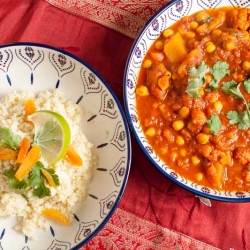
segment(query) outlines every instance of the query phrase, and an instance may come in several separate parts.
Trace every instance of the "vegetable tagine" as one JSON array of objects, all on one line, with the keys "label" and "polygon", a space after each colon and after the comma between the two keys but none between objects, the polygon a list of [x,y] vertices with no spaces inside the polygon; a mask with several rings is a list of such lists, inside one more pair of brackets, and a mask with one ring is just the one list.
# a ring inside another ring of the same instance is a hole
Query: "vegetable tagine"
[{"label": "vegetable tagine", "polygon": [[223,190],[250,191],[250,49],[250,9],[244,8],[224,7],[200,11],[190,16],[184,17],[168,28],[164,30],[148,51],[143,61],[136,88],[136,103],[140,122],[149,143],[162,160],[168,164],[173,170],[191,181],[207,187]]}]

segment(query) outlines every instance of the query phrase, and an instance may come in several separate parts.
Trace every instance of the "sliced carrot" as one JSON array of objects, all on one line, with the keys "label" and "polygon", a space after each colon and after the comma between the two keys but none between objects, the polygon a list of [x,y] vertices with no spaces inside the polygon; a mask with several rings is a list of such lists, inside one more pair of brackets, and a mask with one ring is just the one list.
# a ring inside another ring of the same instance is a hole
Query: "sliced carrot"
[{"label": "sliced carrot", "polygon": [[18,169],[15,175],[16,178],[20,181],[27,175],[32,168],[35,163],[39,160],[40,156],[40,154],[41,150],[39,146],[35,145],[30,150],[27,155]]},{"label": "sliced carrot", "polygon": [[70,225],[70,221],[68,217],[63,213],[59,210],[51,208],[47,209],[45,209],[41,211],[41,214],[46,216],[52,219],[57,221],[66,226],[69,226]]},{"label": "sliced carrot", "polygon": [[26,117],[35,112],[36,111],[36,107],[34,101],[32,99],[28,99],[25,103],[24,107],[25,115]]},{"label": "sliced carrot", "polygon": [[21,142],[21,144],[18,155],[17,160],[18,163],[22,163],[25,158],[26,157],[28,152],[30,148],[30,139],[26,137],[24,137]]},{"label": "sliced carrot", "polygon": [[66,155],[66,159],[72,164],[76,166],[82,166],[83,164],[82,160],[79,154],[71,147],[69,147],[67,152]]},{"label": "sliced carrot", "polygon": [[13,150],[8,148],[0,147],[0,160],[7,160],[16,159],[17,155],[17,152]]},{"label": "sliced carrot", "polygon": [[41,170],[43,174],[46,178],[50,186],[54,187],[55,189],[56,187],[56,185],[50,173],[44,169],[41,169]]}]

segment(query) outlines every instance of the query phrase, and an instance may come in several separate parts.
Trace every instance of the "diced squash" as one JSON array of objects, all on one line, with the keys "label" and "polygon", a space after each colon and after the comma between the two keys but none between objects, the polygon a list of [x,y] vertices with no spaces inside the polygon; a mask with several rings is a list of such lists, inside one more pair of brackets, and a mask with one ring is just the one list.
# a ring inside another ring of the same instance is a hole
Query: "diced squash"
[{"label": "diced squash", "polygon": [[218,162],[214,162],[207,170],[207,175],[214,187],[218,189],[221,189],[226,178],[226,169],[224,165]]},{"label": "diced squash", "polygon": [[183,61],[186,56],[187,56],[188,52],[183,39],[180,33],[177,32],[174,36],[170,38],[168,42],[164,45],[164,52],[166,56],[170,61],[172,63],[179,63]]}]

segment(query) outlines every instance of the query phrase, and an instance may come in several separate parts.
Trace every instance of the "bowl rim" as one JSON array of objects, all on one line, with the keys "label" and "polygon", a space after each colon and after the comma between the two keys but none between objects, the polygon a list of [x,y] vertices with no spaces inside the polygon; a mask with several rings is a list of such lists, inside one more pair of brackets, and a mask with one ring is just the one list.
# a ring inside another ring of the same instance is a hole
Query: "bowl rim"
[{"label": "bowl rim", "polygon": [[[134,53],[134,49],[135,49],[139,41],[143,35],[146,31],[148,27],[154,19],[173,5],[181,0],[172,0],[162,7],[155,13],[151,17],[146,23],[138,34],[131,47],[126,63],[124,71],[123,84],[123,91],[125,111],[130,128],[134,137],[139,145],[141,149],[148,159],[153,165],[157,169],[166,177],[176,184],[199,197],[203,197],[209,199],[225,202],[239,203],[250,202],[250,197],[242,198],[231,197],[217,196],[212,194],[208,194],[197,190],[190,187],[180,182],[174,178],[162,169],[152,158],[148,153],[141,142],[137,133],[134,127],[131,119],[130,114],[129,104],[127,96],[127,84],[128,76],[127,74],[131,59]],[[247,191],[239,191],[239,193],[247,193]],[[236,191],[224,191],[228,193],[233,192],[238,192]],[[210,188],[212,191],[216,189]],[[220,190],[215,190],[219,192]],[[217,8],[217,6],[214,7]]]},{"label": "bowl rim", "polygon": [[8,43],[0,45],[0,49],[5,48],[19,46],[33,46],[51,50],[64,54],[72,58],[95,74],[105,86],[115,101],[121,116],[124,126],[126,132],[127,150],[127,161],[125,174],[124,179],[119,191],[115,202],[108,214],[95,229],[93,233],[88,237],[71,248],[69,250],[76,250],[83,246],[96,236],[96,235],[107,223],[114,213],[120,202],[123,195],[125,191],[128,180],[129,175],[131,166],[132,152],[131,138],[130,131],[125,112],[122,107],[121,103],[114,91],[108,83],[102,76],[100,73],[99,73],[91,66],[81,58],[65,50],[54,46],[41,43],[33,42],[15,42],[13,43]]}]

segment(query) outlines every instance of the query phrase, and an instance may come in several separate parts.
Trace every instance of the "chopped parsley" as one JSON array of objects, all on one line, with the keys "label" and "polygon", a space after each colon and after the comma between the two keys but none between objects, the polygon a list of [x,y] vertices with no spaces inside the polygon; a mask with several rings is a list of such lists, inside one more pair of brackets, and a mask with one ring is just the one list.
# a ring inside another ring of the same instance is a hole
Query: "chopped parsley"
[{"label": "chopped parsley", "polygon": [[249,78],[245,80],[244,79],[243,85],[245,89],[247,92],[248,93],[250,93],[250,78]]},{"label": "chopped parsley", "polygon": [[238,124],[238,128],[242,130],[244,130],[250,128],[250,118],[249,111],[247,110],[243,111],[228,111],[226,116],[227,116],[228,120],[229,118],[229,123],[232,124]]},{"label": "chopped parsley", "polygon": [[221,123],[221,122],[218,116],[216,115],[212,115],[210,119],[206,122],[208,126],[209,127],[212,134],[217,135],[219,130],[220,130],[222,126]]}]

